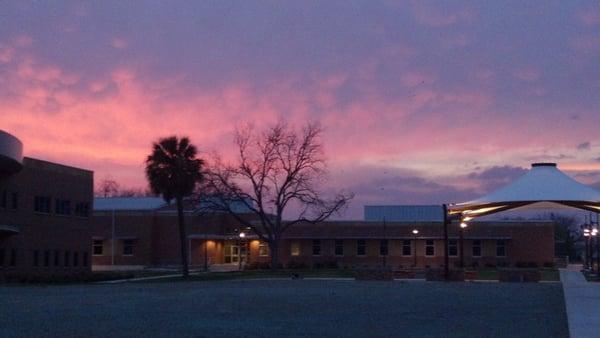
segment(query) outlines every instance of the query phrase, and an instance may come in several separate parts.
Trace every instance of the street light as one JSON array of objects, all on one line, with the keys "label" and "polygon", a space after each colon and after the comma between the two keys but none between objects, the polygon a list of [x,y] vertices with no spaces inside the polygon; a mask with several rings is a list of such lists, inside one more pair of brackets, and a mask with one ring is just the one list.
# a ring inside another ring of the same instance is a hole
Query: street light
[{"label": "street light", "polygon": [[584,228],[583,231],[584,240],[585,246],[585,270],[586,268],[586,271],[590,264],[589,265],[590,257],[590,247],[589,249],[590,243],[589,238],[591,234],[590,235],[590,231],[588,228]]},{"label": "street light", "polygon": [[[598,229],[596,228],[592,228],[590,234],[591,235],[590,242],[591,244],[590,249],[591,263],[591,267],[592,273],[594,270],[594,249],[593,251],[594,240],[593,240],[595,237],[596,252],[598,249]],[[596,262],[598,266],[597,274],[598,272],[600,275],[600,257],[596,257]]]},{"label": "street light", "polygon": [[417,229],[413,229],[412,232],[414,236],[414,266],[416,269],[417,265],[417,247],[416,238],[419,233],[419,230]]},{"label": "street light", "polygon": [[469,226],[468,225],[464,219],[463,220],[460,224],[459,232],[459,236],[460,264],[460,269],[464,268],[464,233],[463,235],[464,229],[465,229]]},{"label": "street light", "polygon": [[240,240],[238,242],[238,270],[240,270],[241,272],[242,267],[242,263],[241,246],[243,245],[242,241],[245,237],[247,235],[243,232],[240,232],[239,235],[238,234]]}]

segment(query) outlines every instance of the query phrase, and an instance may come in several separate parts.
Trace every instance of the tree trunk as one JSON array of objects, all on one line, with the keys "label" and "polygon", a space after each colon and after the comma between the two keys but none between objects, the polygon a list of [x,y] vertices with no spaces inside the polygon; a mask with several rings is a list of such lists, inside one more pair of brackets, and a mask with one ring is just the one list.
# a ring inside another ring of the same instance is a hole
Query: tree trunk
[{"label": "tree trunk", "polygon": [[278,249],[279,245],[279,240],[275,238],[274,238],[270,241],[269,242],[269,246],[271,258],[271,267],[270,265],[271,270],[277,270],[279,266],[279,253]]},{"label": "tree trunk", "polygon": [[176,198],[178,218],[180,241],[182,272],[183,277],[186,278],[189,276],[188,257],[188,246],[185,225],[184,213],[183,206],[183,198]]}]

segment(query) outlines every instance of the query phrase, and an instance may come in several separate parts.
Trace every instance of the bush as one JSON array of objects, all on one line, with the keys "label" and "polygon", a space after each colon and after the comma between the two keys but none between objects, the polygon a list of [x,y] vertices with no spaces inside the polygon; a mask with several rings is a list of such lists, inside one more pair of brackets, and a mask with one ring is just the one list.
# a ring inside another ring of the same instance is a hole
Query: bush
[{"label": "bush", "polygon": [[544,268],[555,268],[555,263],[553,262],[545,262],[543,265]]},{"label": "bush", "polygon": [[320,269],[324,268],[324,264],[319,262],[315,263],[314,262],[312,268],[315,269]]},{"label": "bush", "polygon": [[503,268],[507,267],[510,265],[507,262],[503,261],[499,262],[498,262],[497,266]]},{"label": "bush", "polygon": [[333,260],[331,261],[330,261],[326,263],[326,267],[330,269],[336,269],[338,268],[338,264],[337,261]]},{"label": "bush", "polygon": [[496,265],[492,263],[486,263],[485,266],[487,268],[496,268]]},{"label": "bush", "polygon": [[290,261],[287,266],[288,269],[304,269],[308,268],[307,264],[303,262],[291,261]]},{"label": "bush", "polygon": [[529,265],[525,262],[516,262],[515,265],[515,267],[520,268],[525,268]]},{"label": "bush", "polygon": [[538,268],[538,264],[535,262],[528,262],[527,265],[528,268]]}]

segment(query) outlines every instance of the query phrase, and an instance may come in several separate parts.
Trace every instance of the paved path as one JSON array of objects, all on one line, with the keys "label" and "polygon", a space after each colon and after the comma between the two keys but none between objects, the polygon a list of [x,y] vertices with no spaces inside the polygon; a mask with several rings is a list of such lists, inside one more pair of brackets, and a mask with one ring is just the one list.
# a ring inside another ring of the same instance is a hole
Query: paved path
[{"label": "paved path", "polygon": [[572,338],[597,337],[600,335],[600,283],[589,283],[579,271],[572,267],[560,270],[560,276],[563,288],[570,335]]}]

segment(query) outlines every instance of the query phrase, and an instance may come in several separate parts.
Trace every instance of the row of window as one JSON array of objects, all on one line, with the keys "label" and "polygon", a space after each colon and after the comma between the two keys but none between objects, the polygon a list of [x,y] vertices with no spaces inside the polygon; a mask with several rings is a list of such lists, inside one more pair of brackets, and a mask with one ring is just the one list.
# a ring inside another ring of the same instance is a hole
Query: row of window
[{"label": "row of window", "polygon": [[[51,197],[47,196],[34,196],[34,211],[41,213],[51,213],[52,209],[52,201]],[[56,198],[54,202],[54,213],[58,215],[72,215],[72,208],[71,200]],[[80,202],[75,204],[74,213],[75,216],[84,217],[89,217],[90,208],[89,203],[85,202]]]},{"label": "row of window", "polygon": [[10,192],[6,190],[4,190],[0,192],[0,209],[10,209],[14,210],[18,209],[18,193],[16,192]]},{"label": "row of window", "polygon": [[[76,251],[72,252],[67,250],[63,252],[59,250],[46,250],[42,251],[38,250],[33,250],[32,264],[35,268],[41,266],[48,267],[52,266],[56,267],[61,266],[67,267],[71,266],[76,267],[80,266],[88,267],[88,252],[78,252]],[[4,267],[8,266],[13,267],[17,265],[17,253],[16,249],[6,250],[0,247],[0,267]]]},{"label": "row of window", "polygon": [[[135,241],[134,239],[121,239],[122,256],[134,256]],[[93,256],[100,256],[104,255],[104,240],[100,239],[94,239],[93,242]]]},{"label": "row of window", "polygon": [[[472,257],[482,257],[482,240],[472,240],[471,253]],[[413,249],[412,240],[402,240],[402,256],[413,256]],[[506,240],[496,240],[496,257],[506,257]],[[435,256],[435,244],[434,240],[425,240],[425,256],[431,257]],[[356,256],[366,256],[366,240],[356,240]],[[458,256],[459,245],[457,240],[449,240],[448,245],[448,250],[449,256]],[[389,256],[389,242],[385,239],[381,239],[379,245],[379,256]],[[322,241],[317,239],[312,241],[312,256],[320,256],[322,251]],[[344,256],[344,240],[335,240],[334,249],[335,256]],[[300,256],[300,242],[291,242],[290,251],[291,256]],[[259,246],[259,255],[263,256],[261,253],[261,246]],[[268,251],[264,251],[264,256],[268,255]]]}]

